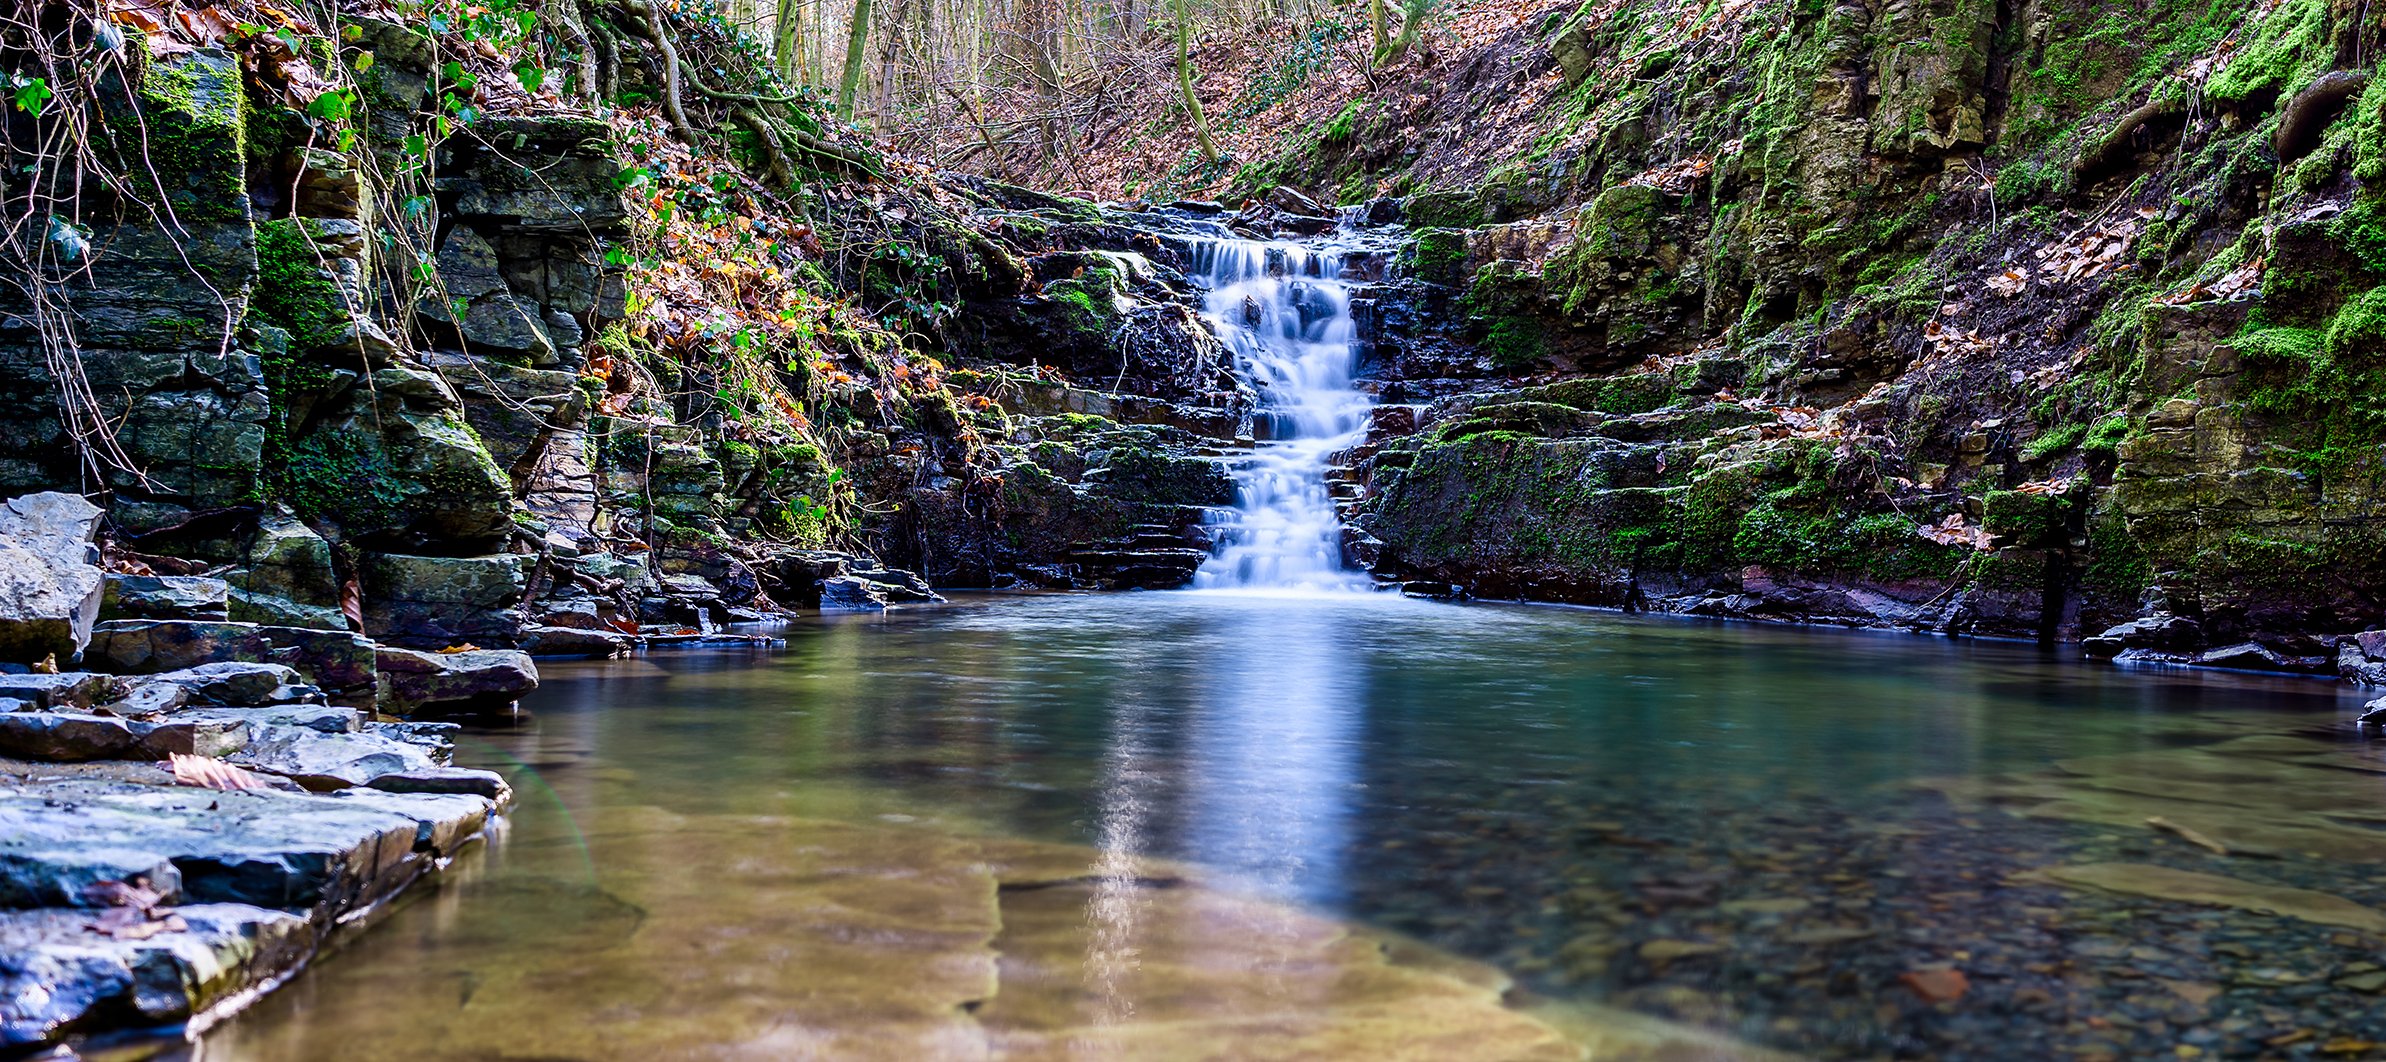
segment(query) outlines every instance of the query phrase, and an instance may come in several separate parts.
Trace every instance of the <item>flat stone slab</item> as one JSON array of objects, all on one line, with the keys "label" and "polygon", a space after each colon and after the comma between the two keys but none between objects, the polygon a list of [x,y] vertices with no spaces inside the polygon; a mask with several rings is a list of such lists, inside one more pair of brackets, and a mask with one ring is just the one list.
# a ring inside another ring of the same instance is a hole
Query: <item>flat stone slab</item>
[{"label": "flat stone slab", "polygon": [[67,910],[0,911],[0,989],[0,1046],[47,1043],[103,1014],[131,1015],[151,1025],[182,1023],[292,969],[316,948],[321,928],[306,916],[240,904],[201,904],[174,908],[171,916],[182,928],[130,940],[96,929],[92,911]]},{"label": "flat stone slab", "polygon": [[[0,759],[0,1055],[20,1046],[126,1026],[177,1024],[209,1010],[239,1005],[305,963],[337,928],[432,871],[482,834],[499,801],[453,787],[443,792],[216,790],[175,785],[162,767],[139,763],[45,764]],[[137,919],[111,906],[103,882],[141,882],[160,898]]]}]

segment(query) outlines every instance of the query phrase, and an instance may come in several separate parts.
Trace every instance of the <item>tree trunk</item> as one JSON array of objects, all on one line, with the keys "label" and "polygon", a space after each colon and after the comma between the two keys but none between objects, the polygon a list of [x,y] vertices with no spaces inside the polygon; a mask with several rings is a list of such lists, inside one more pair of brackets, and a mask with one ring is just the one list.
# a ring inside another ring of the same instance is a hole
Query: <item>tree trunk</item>
[{"label": "tree trunk", "polygon": [[778,0],[773,30],[774,42],[774,66],[781,79],[792,85],[797,83],[801,43],[799,34],[800,0]]},{"label": "tree trunk", "polygon": [[855,0],[850,26],[843,73],[837,101],[839,116],[849,121],[853,119],[855,98],[863,72],[871,12],[874,0]]},{"label": "tree trunk", "polygon": [[1204,113],[1194,88],[1194,75],[1190,59],[1191,13],[1189,0],[1175,0],[1175,34],[1177,49],[1177,72],[1184,106],[1205,160],[1215,163],[1220,154],[1211,136]]},{"label": "tree trunk", "polygon": [[1381,65],[1386,58],[1390,43],[1387,26],[1386,0],[1367,0],[1372,42],[1369,64],[1371,68]]},{"label": "tree trunk", "polygon": [[1421,32],[1425,17],[1431,5],[1431,0],[1404,0],[1404,20],[1399,35],[1392,45],[1390,55],[1386,57],[1385,62],[1397,60],[1415,43]]}]

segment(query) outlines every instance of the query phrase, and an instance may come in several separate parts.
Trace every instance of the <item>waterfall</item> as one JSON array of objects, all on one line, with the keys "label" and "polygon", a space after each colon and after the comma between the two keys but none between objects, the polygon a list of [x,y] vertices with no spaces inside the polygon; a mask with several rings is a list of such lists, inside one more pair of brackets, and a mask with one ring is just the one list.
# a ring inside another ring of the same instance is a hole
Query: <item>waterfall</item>
[{"label": "waterfall", "polygon": [[1204,316],[1235,355],[1238,371],[1254,384],[1260,398],[1256,450],[1232,465],[1237,501],[1234,517],[1218,528],[1218,549],[1196,574],[1196,587],[1355,588],[1366,583],[1342,564],[1341,525],[1327,477],[1330,455],[1357,442],[1365,429],[1370,399],[1352,385],[1357,354],[1342,252],[1289,243],[1214,238],[1193,245],[1190,275],[1205,286]]}]

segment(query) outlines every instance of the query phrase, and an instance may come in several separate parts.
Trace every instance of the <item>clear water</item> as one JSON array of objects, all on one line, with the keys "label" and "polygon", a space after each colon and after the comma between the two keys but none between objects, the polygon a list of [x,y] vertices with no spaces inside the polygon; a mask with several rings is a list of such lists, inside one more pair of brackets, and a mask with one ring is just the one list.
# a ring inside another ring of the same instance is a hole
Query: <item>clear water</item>
[{"label": "clear water", "polygon": [[1204,285],[1203,316],[1235,355],[1239,372],[1261,393],[1263,438],[1255,452],[1232,465],[1237,491],[1236,518],[1219,529],[1219,550],[1196,575],[1201,587],[1352,588],[1364,582],[1341,564],[1340,522],[1325,479],[1332,454],[1357,442],[1365,426],[1370,399],[1353,388],[1355,334],[1341,250],[1292,243],[1218,239],[1195,244],[1189,273]]},{"label": "clear water", "polygon": [[[772,1014],[819,984],[892,999],[933,973],[844,906],[804,898],[851,860],[931,872],[934,853],[905,830],[1026,838],[1088,846],[1098,861],[1181,858],[1296,908],[1409,934],[1510,971],[1533,995],[1600,1002],[1803,1053],[1834,1057],[2170,1057],[2180,1043],[2221,1056],[2304,1030],[2309,1043],[2386,1033],[2378,997],[2355,989],[2377,937],[2270,915],[2026,885],[2018,875],[2058,862],[2160,863],[2307,887],[2386,908],[2374,863],[2342,855],[2221,858],[2126,813],[2105,823],[2031,817],[1943,796],[1945,785],[2104,772],[2177,781],[2215,811],[2300,792],[2358,817],[2386,783],[2351,760],[2276,783],[2286,765],[2225,750],[2349,718],[2360,697],[2327,684],[2221,673],[2088,667],[2024,645],[1697,623],[1565,609],[1431,604],[1381,595],[1200,592],[968,599],[948,608],[794,626],[776,655],[690,653],[550,668],[526,729],[473,734],[461,759],[506,771],[520,794],[509,836],[430,899],[414,904],[205,1041],[203,1058],[249,1062],[336,1058],[960,1057],[865,1004],[839,1005],[860,1039],[792,1045]],[[1934,1004],[1907,985],[1913,971],[1952,966],[1970,977],[1962,999]],[[1111,964],[1134,962],[1136,936],[1087,903]],[[838,848],[821,839],[830,822],[891,831],[891,840]],[[791,919],[848,947],[835,959],[794,948]]]}]

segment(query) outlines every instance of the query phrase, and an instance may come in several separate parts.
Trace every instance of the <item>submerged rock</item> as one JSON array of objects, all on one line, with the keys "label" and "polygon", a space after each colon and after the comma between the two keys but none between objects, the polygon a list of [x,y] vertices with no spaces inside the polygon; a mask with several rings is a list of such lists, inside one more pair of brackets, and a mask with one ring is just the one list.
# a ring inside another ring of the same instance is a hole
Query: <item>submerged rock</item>
[{"label": "submerged rock", "polygon": [[93,540],[102,512],[79,496],[55,492],[31,494],[0,503],[0,661],[34,662],[53,656],[62,661],[81,651],[89,640],[101,606],[103,581]]},{"label": "submerged rock", "polygon": [[2047,878],[2061,885],[2210,906],[2232,907],[2377,934],[2386,933],[2386,914],[2334,894],[2148,864],[2107,863],[2051,867],[2043,872]]}]

